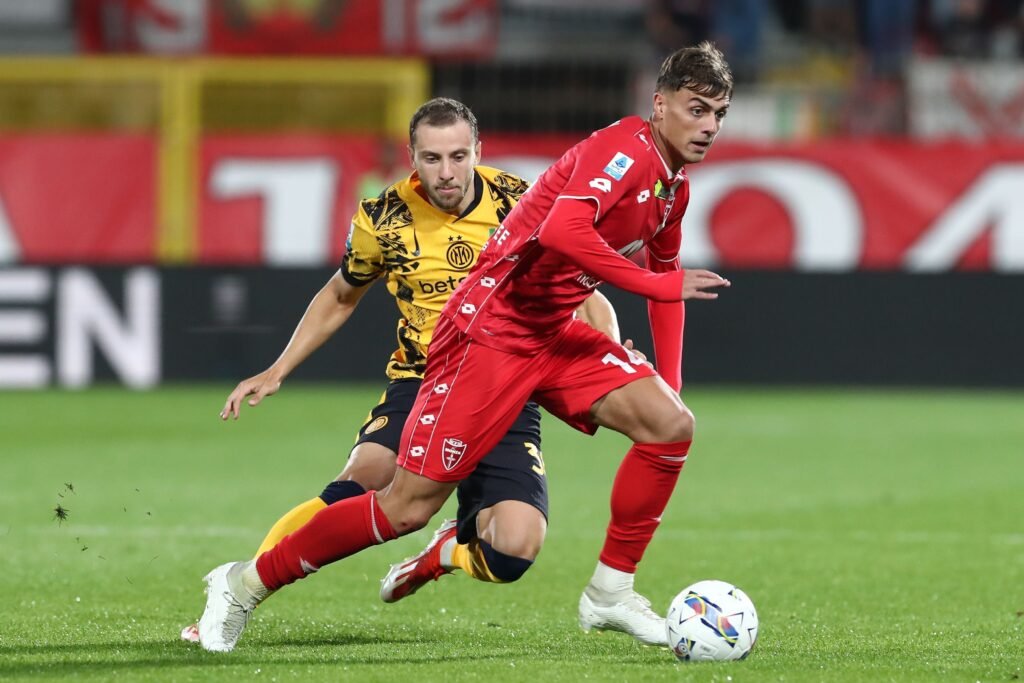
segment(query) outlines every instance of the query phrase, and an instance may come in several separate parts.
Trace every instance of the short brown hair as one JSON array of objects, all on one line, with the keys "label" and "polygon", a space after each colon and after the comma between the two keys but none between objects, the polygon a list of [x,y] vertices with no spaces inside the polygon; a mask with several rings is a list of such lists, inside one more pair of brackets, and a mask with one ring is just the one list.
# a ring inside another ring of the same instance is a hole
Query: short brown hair
[{"label": "short brown hair", "polygon": [[443,97],[438,97],[430,100],[419,107],[410,120],[409,136],[410,144],[415,146],[415,132],[420,124],[442,127],[453,125],[461,120],[466,122],[471,130],[474,143],[479,139],[478,121],[468,106],[454,99]]},{"label": "short brown hair", "polygon": [[722,53],[712,42],[704,41],[698,45],[679,49],[664,60],[661,66],[656,86],[657,90],[674,92],[686,88],[696,93],[716,98],[722,96],[731,97],[733,90],[733,75]]}]

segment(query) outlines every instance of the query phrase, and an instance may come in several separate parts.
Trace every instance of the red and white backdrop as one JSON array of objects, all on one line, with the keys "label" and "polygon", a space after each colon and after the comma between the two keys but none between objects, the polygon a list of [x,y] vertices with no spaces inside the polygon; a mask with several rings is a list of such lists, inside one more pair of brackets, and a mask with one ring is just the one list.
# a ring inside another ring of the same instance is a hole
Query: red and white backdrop
[{"label": "red and white backdrop", "polygon": [[[927,144],[889,141],[835,141],[793,146],[720,144],[707,162],[691,169],[692,201],[684,221],[684,262],[722,267],[834,272],[867,270],[1024,272],[1024,142]],[[409,171],[402,144],[362,137],[208,135],[201,144],[195,261],[204,264],[322,265],[337,262],[357,200]],[[19,135],[0,137],[0,263],[147,263],[156,261],[156,148],[152,138],[133,135]],[[572,138],[484,135],[484,162],[533,178],[576,140]]]},{"label": "red and white backdrop", "polygon": [[492,54],[497,41],[498,0],[281,0],[269,3],[264,0],[76,0],[75,8],[80,47],[87,52],[170,54],[407,55],[486,58]]}]

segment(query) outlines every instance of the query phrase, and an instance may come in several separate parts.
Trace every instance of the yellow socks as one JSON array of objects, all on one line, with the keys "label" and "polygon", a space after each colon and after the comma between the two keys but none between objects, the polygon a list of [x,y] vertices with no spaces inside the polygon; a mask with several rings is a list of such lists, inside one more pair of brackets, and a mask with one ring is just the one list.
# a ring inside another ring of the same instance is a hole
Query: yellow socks
[{"label": "yellow socks", "polygon": [[468,575],[475,579],[486,582],[499,583],[505,583],[492,574],[481,549],[479,540],[475,539],[468,544],[456,544],[452,551],[452,564],[461,569]]},{"label": "yellow socks", "polygon": [[262,554],[272,548],[282,539],[306,524],[315,514],[328,506],[319,496],[298,505],[285,514],[274,524],[261,544],[254,557],[257,558]]}]

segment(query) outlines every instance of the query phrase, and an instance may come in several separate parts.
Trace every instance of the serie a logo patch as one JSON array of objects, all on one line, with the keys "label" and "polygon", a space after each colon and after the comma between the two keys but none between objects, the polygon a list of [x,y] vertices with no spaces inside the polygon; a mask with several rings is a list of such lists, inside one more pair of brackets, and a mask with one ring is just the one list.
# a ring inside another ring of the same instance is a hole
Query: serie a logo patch
[{"label": "serie a logo patch", "polygon": [[363,431],[366,435],[380,430],[388,424],[388,416],[379,416],[369,423]]},{"label": "serie a logo patch", "polygon": [[617,181],[622,179],[625,174],[633,164],[635,160],[618,151],[612,159],[604,169],[603,172]]}]

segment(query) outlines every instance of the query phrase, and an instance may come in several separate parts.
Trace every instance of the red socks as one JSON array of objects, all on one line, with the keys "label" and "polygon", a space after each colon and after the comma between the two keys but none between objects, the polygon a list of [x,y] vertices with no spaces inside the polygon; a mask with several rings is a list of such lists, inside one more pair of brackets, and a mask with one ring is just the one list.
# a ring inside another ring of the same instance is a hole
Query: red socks
[{"label": "red socks", "polygon": [[634,444],[621,464],[614,482],[611,497],[611,517],[600,559],[605,565],[624,572],[633,573],[660,522],[686,458],[691,441],[666,444]]},{"label": "red socks", "polygon": [[264,585],[272,591],[299,579],[327,564],[347,557],[371,546],[395,539],[397,535],[378,504],[374,490],[364,494],[339,501],[321,510],[304,526],[282,539],[275,547],[259,556],[256,562],[256,568]]}]

